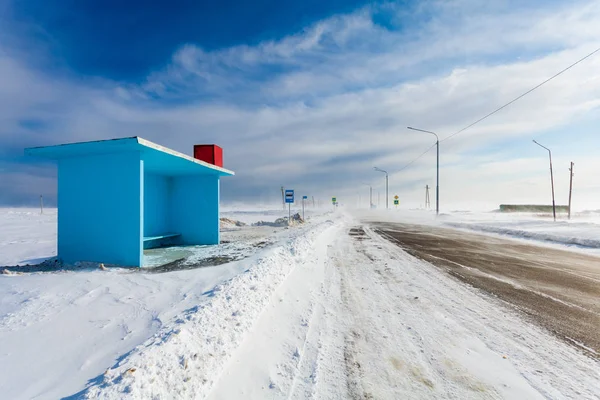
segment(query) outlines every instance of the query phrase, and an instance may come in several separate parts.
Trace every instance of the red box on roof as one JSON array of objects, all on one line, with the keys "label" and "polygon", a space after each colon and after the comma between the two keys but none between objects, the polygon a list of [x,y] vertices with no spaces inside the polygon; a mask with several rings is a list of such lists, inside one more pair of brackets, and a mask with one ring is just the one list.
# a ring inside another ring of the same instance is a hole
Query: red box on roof
[{"label": "red box on roof", "polygon": [[221,147],[214,145],[201,144],[199,145],[194,145],[194,158],[201,160],[219,167],[223,167],[223,151]]}]

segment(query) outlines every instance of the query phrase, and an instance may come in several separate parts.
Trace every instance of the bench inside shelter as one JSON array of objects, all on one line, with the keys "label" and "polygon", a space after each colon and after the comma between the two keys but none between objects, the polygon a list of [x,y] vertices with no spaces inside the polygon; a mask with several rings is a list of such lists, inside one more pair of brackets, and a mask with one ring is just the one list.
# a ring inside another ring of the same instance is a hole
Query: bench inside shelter
[{"label": "bench inside shelter", "polygon": [[143,237],[143,246],[144,250],[149,249],[160,247],[171,246],[175,245],[180,244],[181,234],[179,233],[165,233],[167,234],[152,236],[147,236]]}]

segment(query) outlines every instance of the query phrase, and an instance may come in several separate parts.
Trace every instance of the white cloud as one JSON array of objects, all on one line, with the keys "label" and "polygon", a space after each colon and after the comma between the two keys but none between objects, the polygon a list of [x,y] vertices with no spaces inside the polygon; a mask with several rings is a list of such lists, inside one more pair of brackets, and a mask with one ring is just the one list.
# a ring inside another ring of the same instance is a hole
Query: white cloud
[{"label": "white cloud", "polygon": [[[523,12],[522,8],[496,5],[494,9],[473,6],[474,2],[432,2],[415,11],[417,17],[435,13],[423,23],[390,5],[386,12],[397,12],[398,30],[388,30],[371,22],[373,8],[366,8],[349,15],[332,17],[285,38],[208,52],[190,43],[175,52],[169,67],[151,74],[142,86],[128,86],[102,81],[91,83],[47,77],[3,53],[0,57],[0,93],[0,143],[14,147],[138,135],[188,153],[195,142],[215,142],[225,147],[225,163],[239,174],[224,184],[225,193],[244,188],[249,196],[271,190],[276,200],[279,184],[301,186],[325,199],[335,190],[337,196],[354,196],[363,181],[377,182],[381,191],[383,178],[371,170],[375,164],[392,172],[390,183],[404,199],[421,199],[424,184],[434,185],[434,152],[427,154],[406,171],[394,173],[433,143],[429,135],[406,131],[407,124],[437,131],[444,137],[498,107],[593,49],[600,34],[600,5],[597,1],[543,6]],[[590,59],[481,124],[442,144],[442,199],[451,203],[471,198],[492,205],[504,201],[543,201],[547,170],[542,155],[529,153],[530,140],[586,117],[600,105],[600,56]],[[594,185],[596,162],[588,158],[580,167],[579,183],[590,197],[600,190]],[[19,127],[18,120],[34,117],[48,122],[48,127],[41,131]],[[508,155],[502,148],[506,142],[523,142],[523,151]],[[474,149],[488,149],[485,155],[473,158]],[[587,156],[583,148],[571,156],[581,159]],[[557,164],[567,162],[568,156],[557,154]],[[585,130],[572,134],[593,135]]]}]

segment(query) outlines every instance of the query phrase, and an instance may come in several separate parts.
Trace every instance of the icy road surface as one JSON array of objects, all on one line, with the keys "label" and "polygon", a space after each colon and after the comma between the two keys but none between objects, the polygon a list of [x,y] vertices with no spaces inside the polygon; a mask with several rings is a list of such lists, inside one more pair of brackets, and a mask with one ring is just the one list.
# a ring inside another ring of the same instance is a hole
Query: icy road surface
[{"label": "icy road surface", "polygon": [[339,211],[327,221],[314,222],[311,228],[267,251],[244,272],[212,290],[208,301],[189,309],[151,338],[135,348],[90,384],[89,388],[75,397],[117,399],[127,398],[142,399],[199,398],[222,399],[307,399],[406,399],[452,398],[459,399],[502,398],[511,399],[561,398],[595,399],[600,391],[600,369],[597,361],[524,318],[506,303],[458,280],[425,261],[417,259],[354,218]]},{"label": "icy road surface", "polygon": [[372,225],[377,232],[397,244],[410,254],[427,261],[460,280],[483,290],[513,305],[534,321],[568,342],[588,351],[591,357],[600,359],[600,257],[568,251],[557,248],[539,247],[526,242],[458,231],[446,228],[396,223],[377,223]]}]

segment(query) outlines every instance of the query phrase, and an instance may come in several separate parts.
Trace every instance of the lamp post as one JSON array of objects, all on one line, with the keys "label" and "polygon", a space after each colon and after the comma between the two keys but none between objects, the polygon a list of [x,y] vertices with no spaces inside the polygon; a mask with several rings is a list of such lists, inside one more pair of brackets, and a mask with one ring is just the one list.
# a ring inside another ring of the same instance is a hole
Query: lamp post
[{"label": "lamp post", "polygon": [[374,167],[374,171],[375,170],[379,172],[385,173],[386,177],[386,209],[389,209],[388,203],[389,199],[388,188],[388,172],[377,167]]},{"label": "lamp post", "polygon": [[551,150],[548,148],[542,145],[535,140],[533,140],[534,143],[543,148],[547,150],[549,154],[550,166],[551,181],[552,193],[552,197],[553,213],[554,221],[556,221],[556,217],[555,196],[554,187],[553,174],[552,159]]},{"label": "lamp post", "polygon": [[437,155],[437,162],[436,173],[437,177],[436,186],[436,215],[439,215],[439,139],[438,135],[434,132],[415,128],[411,127],[407,127],[408,129],[421,132],[428,133],[435,135],[436,139]]},{"label": "lamp post", "polygon": [[363,182],[364,185],[369,186],[370,190],[370,202],[369,209],[372,209],[373,205],[373,201],[372,194],[373,194],[372,189],[372,185]]}]

